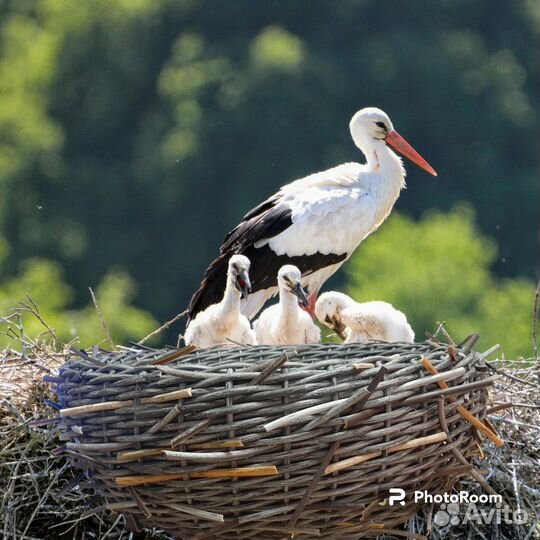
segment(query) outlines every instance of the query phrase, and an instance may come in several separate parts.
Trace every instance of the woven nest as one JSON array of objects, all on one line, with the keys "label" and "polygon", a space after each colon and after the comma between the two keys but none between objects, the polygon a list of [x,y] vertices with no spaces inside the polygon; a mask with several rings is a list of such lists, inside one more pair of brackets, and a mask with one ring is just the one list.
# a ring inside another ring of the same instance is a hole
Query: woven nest
[{"label": "woven nest", "polygon": [[104,508],[124,514],[130,528],[158,527],[179,538],[279,538],[290,537],[352,539],[388,532],[417,512],[420,506],[408,495],[404,505],[388,505],[389,488],[398,487],[409,493],[417,489],[434,494],[449,491],[459,477],[471,473],[470,459],[480,451],[478,430],[497,440],[492,428],[484,422],[488,388],[494,380],[478,352],[426,342],[421,344],[320,345],[305,347],[239,347],[195,351],[132,349],[113,353],[95,350],[90,356],[82,352],[68,361],[54,380],[60,403],[60,425],[66,445],[58,450],[69,454],[75,467],[85,470],[91,486],[102,498]]}]

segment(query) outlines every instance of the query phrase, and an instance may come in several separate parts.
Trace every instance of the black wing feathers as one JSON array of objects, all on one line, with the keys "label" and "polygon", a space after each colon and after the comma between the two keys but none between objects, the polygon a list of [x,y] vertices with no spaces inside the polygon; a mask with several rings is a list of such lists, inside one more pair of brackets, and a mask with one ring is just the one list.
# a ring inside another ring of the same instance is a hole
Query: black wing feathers
[{"label": "black wing feathers", "polygon": [[228,252],[237,253],[260,240],[273,237],[287,229],[292,223],[292,211],[286,204],[280,203],[278,197],[273,197],[246,215],[240,224],[235,227],[231,232],[227,234],[220,249],[221,254]]},{"label": "black wing feathers", "polygon": [[245,254],[253,262],[250,273],[253,293],[261,288],[254,279],[256,268],[261,266],[246,253],[250,249],[256,249],[252,246],[258,241],[275,236],[285,230],[292,224],[291,211],[287,205],[280,203],[281,197],[276,194],[259,205],[246,214],[242,222],[226,235],[220,250],[220,256],[213,261],[206,271],[200,287],[193,296],[188,307],[189,313],[189,320],[193,319],[198,313],[213,304],[221,301],[225,288],[228,259],[235,253]]},{"label": "black wing feathers", "polygon": [[251,262],[250,275],[253,292],[277,286],[277,271],[285,264],[292,264],[298,267],[304,277],[322,268],[344,261],[348,254],[322,254],[317,252],[311,255],[290,256],[277,254],[267,245],[255,247],[256,242],[276,236],[292,225],[292,212],[289,206],[283,202],[279,192],[247,213],[241,223],[225,236],[219,255],[207,269],[200,287],[194,294],[188,307],[190,320],[207,307],[221,301],[225,290],[228,261],[232,255],[238,253],[247,256]]}]

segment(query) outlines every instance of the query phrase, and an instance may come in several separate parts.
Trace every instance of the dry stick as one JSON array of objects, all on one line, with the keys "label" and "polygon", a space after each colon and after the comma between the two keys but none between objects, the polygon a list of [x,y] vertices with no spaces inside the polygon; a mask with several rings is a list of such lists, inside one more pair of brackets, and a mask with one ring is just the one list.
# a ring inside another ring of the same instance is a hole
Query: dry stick
[{"label": "dry stick", "polygon": [[231,440],[216,441],[212,442],[187,444],[192,449],[219,449],[244,448],[243,442],[239,439],[229,439]]},{"label": "dry stick", "polygon": [[434,375],[426,377],[422,377],[415,380],[410,381],[401,385],[398,389],[400,391],[404,391],[414,389],[420,387],[429,385],[442,380],[450,381],[459,378],[465,374],[467,370],[463,367],[460,367]]},{"label": "dry stick", "polygon": [[252,385],[257,385],[265,381],[271,374],[282,366],[292,357],[298,356],[297,355],[296,351],[293,351],[289,357],[287,350],[281,356],[267,364],[261,371],[249,384]]},{"label": "dry stick", "polygon": [[142,345],[148,340],[156,335],[162,331],[169,328],[176,322],[188,314],[188,310],[185,311],[177,315],[169,321],[163,324],[162,326],[155,330],[139,341],[137,343],[138,345]]},{"label": "dry stick", "polygon": [[306,527],[296,528],[292,530],[287,527],[271,526],[262,525],[257,527],[257,531],[266,531],[286,533],[288,534],[288,538],[293,538],[297,534],[301,534],[313,536],[320,536],[321,534],[320,529]]},{"label": "dry stick", "polygon": [[155,448],[153,449],[147,449],[132,451],[124,452],[117,454],[117,459],[115,460],[119,463],[123,463],[137,460],[142,458],[160,456],[164,448]]},{"label": "dry stick", "polygon": [[364,409],[359,412],[346,417],[344,424],[344,429],[349,429],[362,423],[369,419],[375,415],[381,413],[385,411],[385,405],[376,407]]},{"label": "dry stick", "polygon": [[[487,482],[484,478],[478,471],[478,470],[473,467],[470,472],[470,474],[484,489],[488,493],[493,495],[497,495],[497,493]],[[456,458],[464,465],[470,465],[470,464],[460,451],[455,448],[452,448],[451,451]]]},{"label": "dry stick", "polygon": [[[207,471],[187,473],[191,479],[196,478],[224,478],[247,477],[272,476],[280,474],[275,466],[254,466],[252,467],[234,468],[209,470]],[[166,482],[185,478],[186,472],[180,473],[131,476],[116,477],[114,480],[117,485],[123,487]]]},{"label": "dry stick", "polygon": [[533,347],[534,356],[537,361],[539,360],[538,351],[537,329],[538,321],[539,307],[540,285],[540,280],[539,280],[536,291],[533,309],[533,325],[532,329]]},{"label": "dry stick", "polygon": [[[362,511],[360,515],[360,519],[359,520],[361,523],[367,521],[368,517],[370,516],[374,509],[378,507],[380,501],[376,498],[367,505]],[[372,524],[375,525],[377,524]]]},{"label": "dry stick", "polygon": [[304,430],[312,430],[316,428],[335,417],[354,405],[356,405],[360,408],[362,408],[368,400],[384,377],[388,370],[384,367],[382,365],[378,371],[372,379],[367,387],[359,389],[348,398],[333,407],[322,416],[312,421],[305,426]]},{"label": "dry stick", "polygon": [[352,366],[353,369],[357,370],[361,370],[374,368],[376,367],[374,364],[370,363],[353,363]]},{"label": "dry stick", "polygon": [[110,334],[104,318],[97,301],[97,299],[92,288],[89,287],[91,297],[100,319],[101,325],[112,350],[115,347]]},{"label": "dry stick", "polygon": [[[496,412],[514,407],[518,406],[517,405],[512,403],[499,403],[501,404],[497,404],[492,407],[487,409],[486,414],[486,415],[490,415]],[[540,406],[533,406],[525,405],[525,407],[527,407],[540,408]]]},{"label": "dry stick", "polygon": [[490,363],[486,361],[485,363],[488,368],[494,372],[516,382],[533,387],[539,389],[540,385],[532,382],[512,375],[494,366]]},{"label": "dry stick", "polygon": [[[398,536],[399,537],[409,538],[415,540],[428,540],[427,536],[411,532],[395,529],[388,529],[384,528],[382,532],[386,535]],[[381,534],[381,531],[379,527],[371,527],[367,530],[373,529],[378,531],[378,534]]]},{"label": "dry stick", "polygon": [[346,398],[336,400],[305,408],[277,419],[264,425],[263,428],[268,432],[302,421],[302,419],[327,410],[337,405],[346,401]]},{"label": "dry stick", "polygon": [[501,344],[496,344],[494,345],[482,353],[480,353],[480,357],[484,360],[499,350],[501,346],[499,345]]},{"label": "dry stick", "polygon": [[457,345],[457,348],[460,349],[463,353],[468,354],[472,349],[477,342],[479,338],[480,337],[478,333],[472,333],[464,339],[461,343]]},{"label": "dry stick", "polygon": [[438,400],[438,411],[439,419],[441,427],[446,434],[449,434],[449,431],[446,419],[445,410],[445,398],[444,396],[440,396]]},{"label": "dry stick", "polygon": [[102,367],[106,365],[105,363],[95,359],[89,356],[88,354],[81,350],[71,345],[70,350],[70,351],[74,353],[87,362],[99,367]]},{"label": "dry stick", "polygon": [[[129,400],[104,402],[87,405],[71,407],[62,409],[59,411],[61,416],[76,416],[91,413],[124,408],[135,404],[135,400]],[[142,398],[140,401],[141,404],[156,404],[174,400],[187,398],[192,396],[191,388],[187,388],[150,397]]]},{"label": "dry stick", "polygon": [[189,345],[177,351],[162,356],[151,362],[152,365],[164,365],[176,360],[181,357],[189,354],[197,349],[196,345]]},{"label": "dry stick", "polygon": [[[475,427],[483,433],[499,447],[503,447],[504,443],[492,430],[461,405],[456,408],[458,413],[466,419]],[[433,365],[426,357],[422,357],[421,362],[424,368],[432,374],[440,373]],[[438,383],[443,390],[449,388],[446,382],[440,380]],[[449,395],[447,400],[454,402],[457,398]]]},{"label": "dry stick", "polygon": [[[432,444],[444,441],[448,438],[447,434],[443,432],[438,432],[440,433],[414,439],[385,449],[388,453],[392,453],[404,450],[411,449],[430,444]],[[324,472],[325,475],[345,469],[383,455],[383,450],[380,450],[356,456],[340,461],[328,466]]]},{"label": "dry stick", "polygon": [[224,515],[212,512],[197,509],[190,506],[177,504],[169,503],[169,507],[179,512],[184,513],[198,517],[206,520],[223,523],[224,521]]},{"label": "dry stick", "polygon": [[[519,492],[516,468],[516,464],[513,459],[511,464],[512,478],[512,484],[514,492],[515,499],[517,506],[517,512],[521,512],[521,500]],[[515,422],[515,414],[512,410],[512,417]]]},{"label": "dry stick", "polygon": [[177,403],[161,420],[149,428],[144,434],[152,434],[156,433],[160,431],[167,425],[175,419],[179,415],[181,411],[181,407]]},{"label": "dry stick", "polygon": [[442,396],[461,395],[477,389],[491,386],[494,381],[499,377],[497,376],[492,376],[471,383],[467,383],[456,386],[423,393],[424,394],[419,394],[413,395],[402,400],[400,404],[403,405],[409,405],[418,403],[422,403],[436,399]]},{"label": "dry stick", "polygon": [[50,334],[59,346],[63,348],[64,344],[58,337],[54,329],[49,326],[42,317],[38,307],[30,295],[26,294],[26,297],[30,304],[30,305],[20,302],[21,305],[28,311],[37,318],[40,323],[46,328],[48,333]]},{"label": "dry stick", "polygon": [[190,461],[198,463],[215,463],[225,461],[233,461],[253,456],[254,450],[252,449],[245,449],[243,450],[230,450],[223,452],[191,452],[193,451],[183,452],[166,450],[162,450],[161,455],[165,457],[166,460],[173,461]]},{"label": "dry stick", "polygon": [[335,441],[328,451],[319,468],[311,480],[307,488],[306,489],[302,498],[289,521],[286,527],[292,529],[294,527],[306,505],[312,493],[323,475],[326,468],[329,464],[340,445],[340,441]]},{"label": "dry stick", "polygon": [[142,512],[146,519],[149,519],[152,515],[151,511],[148,508],[145,503],[142,499],[137,492],[134,487],[129,487],[129,491],[131,495],[135,501],[138,507]]},{"label": "dry stick", "polygon": [[[342,412],[356,403],[359,407],[363,407],[384,377],[388,370],[382,365],[366,388],[362,389],[354,394],[343,402],[330,409],[323,417],[319,419],[323,422]],[[307,504],[312,493],[325,472],[340,445],[340,441],[336,441],[330,448],[319,468],[311,480],[303,496],[287,526],[289,528],[293,528]]]},{"label": "dry stick", "polygon": [[183,443],[194,435],[205,429],[211,422],[211,418],[208,418],[194,425],[175,437],[170,441],[170,446],[173,448]]},{"label": "dry stick", "polygon": [[193,538],[193,540],[215,540],[216,537],[222,533],[238,527],[238,519],[231,519],[233,520],[228,520],[225,524],[212,529],[206,530],[202,532],[197,533]]}]

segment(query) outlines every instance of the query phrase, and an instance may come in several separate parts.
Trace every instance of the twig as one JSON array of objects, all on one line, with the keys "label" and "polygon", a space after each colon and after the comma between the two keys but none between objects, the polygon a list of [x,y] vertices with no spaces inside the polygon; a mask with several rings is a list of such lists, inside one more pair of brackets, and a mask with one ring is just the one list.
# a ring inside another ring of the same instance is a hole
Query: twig
[{"label": "twig", "polygon": [[485,363],[488,368],[494,372],[516,382],[536,388],[540,388],[540,385],[513,375],[512,375],[505,371],[492,365],[490,362],[486,361]]},{"label": "twig", "polygon": [[539,360],[538,353],[538,347],[537,330],[539,310],[540,282],[540,278],[536,290],[533,311],[533,324],[532,328],[533,348],[534,356],[537,361]]},{"label": "twig", "polygon": [[[521,511],[521,500],[518,487],[518,483],[516,467],[516,462],[511,462],[512,483],[518,513]],[[515,414],[512,410],[512,418],[515,422]]]},{"label": "twig", "polygon": [[42,316],[37,305],[34,301],[30,296],[31,295],[26,294],[26,297],[30,305],[23,302],[20,302],[24,309],[24,311],[27,311],[36,317],[42,325],[46,328],[48,333],[49,333],[59,346],[63,348],[64,346],[63,342],[59,338],[56,333],[54,329],[49,326],[45,321]]},{"label": "twig", "polygon": [[141,345],[159,333],[169,328],[176,322],[188,314],[188,310],[186,310],[181,313],[177,315],[172,319],[163,324],[163,325],[149,334],[139,341],[136,344]]},{"label": "twig", "polygon": [[89,289],[93,302],[98,314],[103,330],[110,345],[113,350],[114,348],[114,344],[106,324],[105,320],[98,304],[97,299],[92,288],[90,286]]}]

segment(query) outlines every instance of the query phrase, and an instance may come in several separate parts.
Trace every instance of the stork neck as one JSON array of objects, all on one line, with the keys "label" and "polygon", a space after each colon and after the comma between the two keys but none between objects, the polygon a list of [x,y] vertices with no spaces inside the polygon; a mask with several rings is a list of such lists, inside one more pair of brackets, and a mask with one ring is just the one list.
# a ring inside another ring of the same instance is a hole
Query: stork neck
[{"label": "stork neck", "polygon": [[366,154],[368,167],[371,173],[366,180],[368,190],[377,202],[376,209],[377,212],[376,219],[377,226],[384,221],[391,211],[395,202],[399,196],[400,192],[405,186],[405,171],[401,159],[391,150],[386,145],[383,141],[373,140],[370,152]]},{"label": "stork neck", "polygon": [[296,321],[298,318],[298,311],[299,309],[297,297],[287,289],[283,287],[280,287],[279,303],[281,310],[281,315],[285,323],[290,323]]},{"label": "stork neck", "polygon": [[385,181],[390,182],[400,189],[405,186],[405,172],[401,158],[396,155],[382,140],[372,139],[369,151],[366,156],[368,167],[370,171],[377,172],[382,176]]},{"label": "stork neck", "polygon": [[233,316],[237,315],[240,311],[240,305],[241,293],[237,289],[234,284],[232,277],[228,277],[225,291],[223,299],[221,303],[221,315],[224,317]]}]

